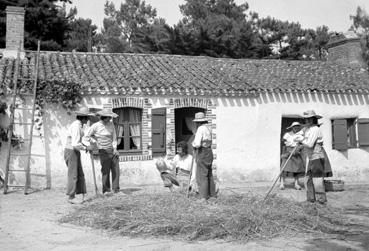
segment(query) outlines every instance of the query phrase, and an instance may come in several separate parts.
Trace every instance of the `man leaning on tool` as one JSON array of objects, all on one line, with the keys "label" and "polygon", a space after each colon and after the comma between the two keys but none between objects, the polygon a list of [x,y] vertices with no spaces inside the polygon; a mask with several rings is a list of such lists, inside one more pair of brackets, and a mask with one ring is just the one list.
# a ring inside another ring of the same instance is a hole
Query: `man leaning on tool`
[{"label": "man leaning on tool", "polygon": [[97,143],[99,151],[99,155],[102,168],[101,170],[102,174],[102,190],[103,194],[111,194],[110,177],[110,171],[112,175],[112,188],[115,193],[119,192],[119,177],[120,173],[119,166],[119,153],[117,150],[117,136],[114,124],[111,120],[119,116],[113,112],[109,109],[104,109],[96,113],[100,116],[100,120],[92,125],[88,131],[86,139],[91,142]]},{"label": "man leaning on tool", "polygon": [[[92,115],[87,107],[83,107],[76,111],[75,110],[76,119],[69,127],[67,133],[67,139],[64,151],[64,157],[66,164],[68,168],[68,174],[67,195],[69,196],[68,201],[73,204],[78,203],[82,203],[84,199],[84,194],[86,194],[86,186],[84,174],[81,162],[81,157],[80,150],[86,150],[86,147],[82,144],[83,130],[83,125],[87,123],[89,116],[93,116]],[[78,201],[75,197],[76,194],[82,194],[82,199]]]},{"label": "man leaning on tool", "polygon": [[212,171],[213,153],[211,148],[212,142],[212,133],[207,120],[203,112],[199,112],[195,114],[195,119],[193,120],[198,128],[197,129],[194,140],[192,144],[193,148],[195,149],[194,154],[196,161],[197,166],[196,173],[199,194],[201,198],[206,200],[210,198],[216,196],[215,187]]}]

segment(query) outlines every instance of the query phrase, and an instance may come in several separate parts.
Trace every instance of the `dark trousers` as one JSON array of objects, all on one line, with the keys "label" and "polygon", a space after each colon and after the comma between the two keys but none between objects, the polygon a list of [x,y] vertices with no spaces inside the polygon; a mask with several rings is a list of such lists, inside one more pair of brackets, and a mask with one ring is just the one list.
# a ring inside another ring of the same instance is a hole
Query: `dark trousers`
[{"label": "dark trousers", "polygon": [[102,168],[101,170],[102,174],[102,192],[109,192],[111,191],[110,180],[110,171],[112,175],[112,189],[116,192],[120,190],[119,183],[120,170],[119,169],[119,158],[115,157],[114,158],[113,152],[101,149],[99,151],[100,160]]},{"label": "dark trousers", "polygon": [[81,162],[80,152],[77,150],[68,149],[64,149],[64,157],[66,164],[68,168],[68,175],[67,190],[66,194],[71,198],[75,198],[75,194],[85,194],[86,192],[86,186],[84,174],[82,167]]},{"label": "dark trousers", "polygon": [[308,167],[306,186],[307,196],[307,201],[312,202],[319,201],[317,202],[323,203],[327,202],[324,183],[323,176],[324,159],[317,159],[313,160],[309,160]]},{"label": "dark trousers", "polygon": [[201,198],[209,199],[207,198],[212,197],[216,196],[215,189],[215,185],[213,177],[212,170],[213,154],[211,148],[204,148],[202,147],[197,150],[196,159],[197,166],[196,175],[198,187],[198,190]]}]

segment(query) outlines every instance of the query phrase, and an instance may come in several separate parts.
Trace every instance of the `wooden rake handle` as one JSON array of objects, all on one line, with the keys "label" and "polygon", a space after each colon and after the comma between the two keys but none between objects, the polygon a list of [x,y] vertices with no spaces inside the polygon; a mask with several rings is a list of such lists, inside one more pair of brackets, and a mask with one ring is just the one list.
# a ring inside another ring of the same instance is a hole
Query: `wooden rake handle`
[{"label": "wooden rake handle", "polygon": [[187,198],[189,197],[189,193],[191,181],[192,174],[194,162],[195,159],[197,154],[196,153],[197,149],[194,148],[193,151],[193,157],[191,163],[190,173],[188,183],[186,196]]},{"label": "wooden rake handle", "polygon": [[276,183],[282,174],[286,166],[286,165],[291,158],[294,153],[296,150],[298,146],[298,144],[297,144],[292,151],[286,161],[282,167],[280,172],[278,176],[276,178],[271,188],[270,188],[263,201],[265,201],[266,200],[273,189]]}]

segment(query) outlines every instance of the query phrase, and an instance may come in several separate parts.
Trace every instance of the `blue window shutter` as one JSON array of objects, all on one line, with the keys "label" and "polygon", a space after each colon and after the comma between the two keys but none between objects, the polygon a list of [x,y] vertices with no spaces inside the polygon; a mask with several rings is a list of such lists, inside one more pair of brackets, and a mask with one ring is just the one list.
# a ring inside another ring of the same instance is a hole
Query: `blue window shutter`
[{"label": "blue window shutter", "polygon": [[152,152],[153,156],[160,156],[165,155],[166,151],[166,108],[155,108],[157,109],[152,109]]},{"label": "blue window shutter", "polygon": [[358,124],[358,134],[359,146],[369,146],[369,119],[358,119],[357,126]]},{"label": "blue window shutter", "polygon": [[347,150],[348,148],[347,122],[346,119],[336,119],[338,120],[333,120],[332,127],[332,137],[333,135],[332,144],[332,148],[338,150]]}]

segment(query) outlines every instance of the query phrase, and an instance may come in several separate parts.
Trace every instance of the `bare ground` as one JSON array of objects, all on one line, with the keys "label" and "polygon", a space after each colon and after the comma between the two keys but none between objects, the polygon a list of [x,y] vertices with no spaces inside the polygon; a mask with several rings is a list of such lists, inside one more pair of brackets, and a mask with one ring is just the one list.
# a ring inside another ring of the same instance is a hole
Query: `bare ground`
[{"label": "bare ground", "polygon": [[[57,219],[79,206],[66,203],[66,197],[63,190],[48,190],[36,192],[25,196],[20,190],[6,195],[0,194],[0,244],[1,250],[112,250],[223,250],[326,250],[330,251],[357,250],[369,250],[369,185],[347,185],[345,191],[328,193],[329,204],[345,215],[349,216],[352,224],[349,232],[320,236],[311,234],[282,237],[269,240],[261,240],[244,243],[234,243],[221,241],[187,242],[176,241],[169,239],[149,239],[129,238],[118,236],[108,232],[66,224],[60,224]],[[265,193],[268,187],[252,184],[253,185],[238,184],[221,188],[223,194],[248,192]],[[276,190],[280,195],[302,202],[305,198],[305,190],[297,191],[293,189],[288,189],[283,191]],[[126,188],[119,196],[125,197],[127,193],[168,192],[160,187],[141,187],[136,189]]]}]

